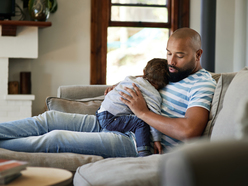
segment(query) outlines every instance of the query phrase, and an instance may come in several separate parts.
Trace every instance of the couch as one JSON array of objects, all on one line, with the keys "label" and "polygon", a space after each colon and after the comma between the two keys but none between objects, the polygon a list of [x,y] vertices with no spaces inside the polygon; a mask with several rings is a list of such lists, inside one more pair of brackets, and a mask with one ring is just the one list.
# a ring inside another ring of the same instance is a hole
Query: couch
[{"label": "couch", "polygon": [[[156,154],[146,157],[112,158],[104,158],[100,156],[87,155],[68,153],[35,153],[15,152],[4,149],[0,149],[0,158],[9,159],[15,159],[29,161],[31,166],[50,167],[62,168],[75,173],[74,178],[74,185],[161,185],[189,186],[194,185],[248,185],[248,179],[246,179],[246,174],[248,166],[248,142],[247,138],[248,134],[248,68],[246,67],[238,72],[217,74],[212,73],[212,77],[217,81],[217,84],[213,99],[208,123],[201,137],[185,141],[185,143],[177,146],[165,154],[160,155]],[[104,98],[103,93],[107,86],[105,85],[96,85],[78,86],[74,85],[72,86],[63,86],[59,87],[57,97],[48,97],[46,100],[48,110],[57,110],[63,112],[89,114],[94,114]]]}]

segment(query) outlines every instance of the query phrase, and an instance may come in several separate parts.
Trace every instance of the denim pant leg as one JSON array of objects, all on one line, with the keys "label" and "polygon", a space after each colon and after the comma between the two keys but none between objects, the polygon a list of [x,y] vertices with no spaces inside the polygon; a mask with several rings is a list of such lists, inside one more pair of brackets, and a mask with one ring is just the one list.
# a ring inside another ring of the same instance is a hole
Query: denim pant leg
[{"label": "denim pant leg", "polygon": [[0,123],[0,139],[10,139],[23,137],[34,136],[39,136],[54,130],[65,130],[85,132],[100,132],[101,128],[97,121],[96,117],[93,115],[86,115],[66,113],[55,111],[48,111],[40,115],[30,118],[2,123]]},{"label": "denim pant leg", "polygon": [[127,135],[115,132],[103,132],[95,116],[91,115],[71,114],[64,113],[53,111],[49,111],[39,116],[22,120],[0,124],[0,134],[1,138],[0,143],[0,148],[3,148],[15,151],[28,152],[68,152],[92,155],[99,155],[105,158],[110,157],[120,157],[137,156],[134,142],[131,134]]},{"label": "denim pant leg", "polygon": [[110,113],[106,111],[99,113],[96,114],[99,122],[102,127],[105,128],[110,131],[118,131],[124,133],[128,131],[134,132],[135,134],[137,145],[137,149],[138,151],[145,150],[150,150],[150,127],[145,122],[134,115],[116,116],[115,116]]}]

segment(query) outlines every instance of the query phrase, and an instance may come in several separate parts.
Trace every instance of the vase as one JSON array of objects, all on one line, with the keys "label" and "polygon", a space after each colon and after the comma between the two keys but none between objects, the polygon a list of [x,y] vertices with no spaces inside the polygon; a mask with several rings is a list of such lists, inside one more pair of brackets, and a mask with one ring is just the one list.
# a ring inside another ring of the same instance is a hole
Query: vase
[{"label": "vase", "polygon": [[48,20],[50,14],[49,7],[49,0],[29,0],[29,6],[28,4],[29,12],[29,13],[31,17],[34,21],[47,21],[47,18]]}]

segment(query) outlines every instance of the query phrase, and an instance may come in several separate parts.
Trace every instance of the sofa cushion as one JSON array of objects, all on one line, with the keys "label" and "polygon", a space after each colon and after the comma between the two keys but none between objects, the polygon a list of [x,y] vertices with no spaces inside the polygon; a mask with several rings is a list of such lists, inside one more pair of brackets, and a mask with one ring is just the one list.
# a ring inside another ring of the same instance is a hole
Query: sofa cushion
[{"label": "sofa cushion", "polygon": [[221,77],[221,73],[215,73],[207,71],[211,74],[212,78],[216,81],[217,84],[220,77]]},{"label": "sofa cushion", "polygon": [[74,100],[66,99],[54,97],[48,97],[46,100],[46,102],[48,110],[54,110],[69,113],[73,113],[84,114],[95,115],[95,113],[100,106],[104,98],[104,96],[100,96],[98,97],[93,98],[89,98]]},{"label": "sofa cushion", "polygon": [[209,116],[209,120],[204,131],[203,136],[207,136],[210,137],[211,135],[212,129],[215,123],[217,117],[219,113],[223,106],[223,102],[225,94],[229,85],[233,79],[236,74],[237,73],[223,73],[218,79],[218,83],[217,83],[213,98],[210,112]]},{"label": "sofa cushion", "polygon": [[235,130],[237,123],[235,120],[235,116],[237,113],[237,108],[241,101],[242,102],[244,98],[248,98],[248,85],[247,81],[248,79],[248,68],[246,67],[237,73],[230,84],[226,92],[223,103],[223,107],[219,113],[212,131],[211,140],[226,139],[234,138],[235,136]]},{"label": "sofa cushion", "polygon": [[29,162],[29,166],[40,167],[49,167],[60,168],[75,172],[78,167],[85,164],[95,162],[103,159],[103,157],[99,156],[89,155],[85,155],[69,153],[34,153],[18,152],[4,149],[0,148],[0,159],[13,159],[18,160],[25,161]]},{"label": "sofa cushion", "polygon": [[152,186],[159,185],[159,164],[160,160],[163,156],[167,156],[167,154],[162,155],[154,155],[146,157],[126,158],[111,158],[102,160],[97,162],[84,165],[78,168],[75,174],[74,179],[74,185],[77,186],[86,185],[84,186],[96,185],[100,186],[111,185],[121,185],[125,186],[127,185],[131,186],[133,185]]},{"label": "sofa cushion", "polygon": [[238,139],[247,139],[248,137],[248,98],[244,99],[244,101],[240,102],[240,103],[237,108],[237,113],[236,117],[237,127],[235,131],[235,137]]}]

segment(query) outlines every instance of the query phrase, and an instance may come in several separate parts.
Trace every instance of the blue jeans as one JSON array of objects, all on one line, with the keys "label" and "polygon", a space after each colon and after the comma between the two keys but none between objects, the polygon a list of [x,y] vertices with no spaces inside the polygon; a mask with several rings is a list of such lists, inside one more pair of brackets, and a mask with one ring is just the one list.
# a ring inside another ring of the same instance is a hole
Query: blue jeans
[{"label": "blue jeans", "polygon": [[54,111],[49,111],[37,116],[21,120],[13,121],[0,124],[0,148],[3,148],[15,151],[28,152],[48,152],[52,153],[67,152],[91,155],[98,155],[105,158],[110,157],[137,157],[137,151],[135,145],[135,138],[133,134],[129,132],[124,134],[119,132],[112,132],[102,129],[94,115],[86,115],[65,113]]},{"label": "blue jeans", "polygon": [[137,146],[137,150],[140,151],[146,150],[150,150],[150,129],[149,125],[145,123],[145,122],[134,115],[116,116],[115,116],[107,111],[104,111],[99,113],[97,111],[96,114],[97,118],[102,128],[104,128],[110,131],[118,131],[124,133],[130,131],[135,133],[136,140]]}]

